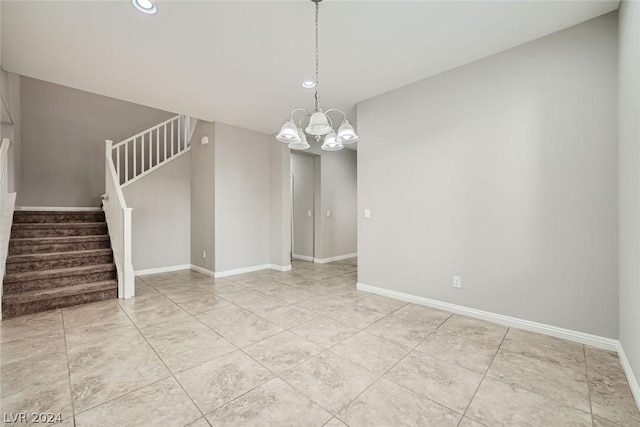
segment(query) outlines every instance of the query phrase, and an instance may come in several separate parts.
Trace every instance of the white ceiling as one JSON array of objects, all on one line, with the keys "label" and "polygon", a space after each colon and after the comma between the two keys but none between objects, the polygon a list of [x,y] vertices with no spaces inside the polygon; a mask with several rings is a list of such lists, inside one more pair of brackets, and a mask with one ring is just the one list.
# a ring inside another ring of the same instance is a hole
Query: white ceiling
[{"label": "white ceiling", "polygon": [[[212,121],[216,120],[268,133],[275,133],[292,108],[299,106],[313,108],[313,92],[300,87],[301,80],[313,79],[314,66],[313,4],[308,0],[274,1],[158,1],[158,14],[151,16],[140,13],[127,1],[3,1],[1,17],[2,68],[16,73],[88,91]],[[618,7],[618,0],[564,1],[360,1],[326,0],[321,3],[321,80],[323,108],[341,108],[353,117],[355,104],[362,100],[543,36],[614,10]]]}]

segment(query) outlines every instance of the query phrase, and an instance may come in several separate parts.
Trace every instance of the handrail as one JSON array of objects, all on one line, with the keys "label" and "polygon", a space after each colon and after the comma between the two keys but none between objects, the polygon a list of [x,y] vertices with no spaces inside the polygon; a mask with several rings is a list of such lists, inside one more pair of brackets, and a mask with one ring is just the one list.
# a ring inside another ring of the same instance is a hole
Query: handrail
[{"label": "handrail", "polygon": [[8,152],[11,141],[11,140],[7,138],[3,138],[2,141],[0,148],[0,176],[4,177],[4,173],[8,162],[7,163],[8,157]]},{"label": "handrail", "polygon": [[[114,183],[119,183],[119,179],[117,174],[115,168],[111,154],[112,152],[112,140],[106,140],[107,147],[106,148],[106,167],[109,174]],[[120,185],[115,185],[115,191],[116,195],[121,208],[127,208],[123,193]]]},{"label": "handrail", "polygon": [[150,133],[150,132],[159,128],[181,117],[181,115],[177,115],[173,117],[148,129],[145,130],[122,141],[112,146],[114,149],[124,144],[144,135]]},{"label": "handrail", "polygon": [[132,263],[131,222],[132,209],[127,207],[116,170],[113,163],[112,154],[112,141],[106,139],[105,162],[105,193],[103,197],[103,205],[118,278],[118,298],[129,298],[135,296],[135,281]]}]

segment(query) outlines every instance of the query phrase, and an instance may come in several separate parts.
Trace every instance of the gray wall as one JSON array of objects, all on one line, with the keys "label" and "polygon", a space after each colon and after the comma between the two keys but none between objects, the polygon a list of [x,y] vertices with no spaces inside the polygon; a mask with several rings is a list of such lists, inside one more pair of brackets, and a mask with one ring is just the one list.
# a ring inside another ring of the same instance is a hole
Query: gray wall
[{"label": "gray wall", "polygon": [[636,1],[622,1],[619,11],[619,177],[619,199],[620,219],[619,223],[620,325],[620,340],[636,377],[640,379],[640,198],[640,3]]},{"label": "gray wall", "polygon": [[[335,152],[327,152],[320,149],[320,144],[310,140],[311,147],[304,152],[316,155],[314,159],[314,182],[316,186],[315,214],[321,221],[316,221],[315,240],[315,258],[323,259],[357,253],[357,151],[346,149]],[[331,217],[326,216],[326,210],[331,210]]]},{"label": "gray wall", "polygon": [[271,179],[270,162],[271,155],[270,150],[271,136],[264,134],[216,122],[215,129],[215,271],[219,272],[259,265],[270,264],[271,211],[270,198]]},{"label": "gray wall", "polygon": [[11,143],[8,155],[7,175],[8,179],[8,192],[20,192],[21,178],[21,153],[22,149],[21,138],[21,106],[20,89],[21,79],[19,75],[1,70],[0,77],[0,91],[2,100],[14,124],[6,123],[0,124],[0,143],[3,138],[9,138]]},{"label": "gray wall", "polygon": [[291,202],[290,183],[289,179],[290,175],[290,164],[289,151],[288,147],[272,138],[270,138],[270,153],[271,157],[270,164],[270,185],[271,189],[270,200],[270,264],[277,266],[286,267],[291,265],[290,259],[291,245]]},{"label": "gray wall", "polygon": [[17,204],[25,206],[100,206],[100,195],[104,193],[104,140],[109,139],[118,142],[169,118],[174,114],[29,78],[24,76],[21,80],[22,134],[22,186],[17,198]]},{"label": "gray wall", "polygon": [[[293,254],[310,257],[314,257],[314,220],[315,216],[314,207],[314,157],[307,155],[295,153],[291,152],[291,174],[293,177]],[[312,216],[307,216],[309,211]]]},{"label": "gray wall", "polygon": [[[320,258],[328,258],[357,253],[357,154],[354,150],[344,149],[338,152],[329,152],[322,156],[321,161],[322,251]],[[331,210],[331,217],[326,216],[326,210]]]},{"label": "gray wall", "polygon": [[126,187],[123,192],[127,205],[133,209],[132,220],[133,267],[135,271],[157,268],[169,267],[190,264],[190,250],[191,172],[191,159],[189,154],[184,154],[159,168],[153,172]]},{"label": "gray wall", "polygon": [[[360,103],[357,111],[361,141],[358,152],[359,282],[423,297],[612,338],[618,336],[617,243],[617,15],[610,14]],[[462,289],[452,289],[452,275],[462,275]],[[371,208],[372,218],[363,220],[364,208]]]},{"label": "gray wall", "polygon": [[[191,160],[191,194],[195,195],[191,198],[191,263],[211,271],[215,270],[215,229],[215,146],[214,123],[199,120],[192,139]],[[201,146],[201,139],[205,136],[209,137],[209,143]],[[204,250],[207,258],[202,257]]]}]

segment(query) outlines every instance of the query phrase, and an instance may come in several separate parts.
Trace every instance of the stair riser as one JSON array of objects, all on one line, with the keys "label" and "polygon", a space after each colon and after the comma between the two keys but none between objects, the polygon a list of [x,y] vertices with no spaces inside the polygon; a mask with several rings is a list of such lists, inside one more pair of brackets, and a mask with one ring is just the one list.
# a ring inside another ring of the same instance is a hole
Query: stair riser
[{"label": "stair riser", "polygon": [[86,236],[95,235],[107,235],[107,228],[105,224],[104,226],[69,228],[60,228],[38,229],[33,230],[25,229],[13,229],[11,233],[11,238],[33,238],[56,237]]},{"label": "stair riser", "polygon": [[4,283],[4,294],[8,295],[17,293],[68,286],[84,283],[89,283],[116,279],[116,270],[92,273],[78,274],[69,276],[52,278],[38,278],[24,281]]},{"label": "stair riser", "polygon": [[50,223],[73,222],[101,222],[105,221],[104,213],[100,211],[95,212],[80,212],[58,213],[37,214],[21,213],[18,212],[14,213],[13,223],[19,224],[26,223]]},{"label": "stair riser", "polygon": [[65,307],[104,300],[109,299],[117,298],[117,289],[108,290],[69,296],[20,304],[3,304],[2,307],[3,318],[12,317],[39,312],[47,310]]},{"label": "stair riser", "polygon": [[62,243],[49,243],[33,245],[11,245],[10,241],[9,254],[10,255],[35,254],[40,253],[76,251],[98,249],[105,249],[110,247],[109,239],[86,242]]},{"label": "stair riser", "polygon": [[111,255],[100,255],[96,256],[67,259],[48,260],[14,263],[7,263],[7,274],[56,269],[86,266],[90,265],[109,264],[113,262],[113,259]]}]

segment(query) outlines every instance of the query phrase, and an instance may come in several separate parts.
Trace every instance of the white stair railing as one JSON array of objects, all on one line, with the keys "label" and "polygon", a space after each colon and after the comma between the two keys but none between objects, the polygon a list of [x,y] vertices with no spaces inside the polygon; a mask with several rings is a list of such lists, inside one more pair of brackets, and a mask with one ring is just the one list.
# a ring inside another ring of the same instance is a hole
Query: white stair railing
[{"label": "white stair railing", "polygon": [[170,119],[112,146],[111,157],[115,168],[115,172],[119,179],[119,183],[123,188],[153,171],[165,163],[174,159],[190,150],[191,124],[191,119],[183,115],[179,115]]},{"label": "white stair railing", "polygon": [[112,141],[106,140],[105,173],[106,192],[103,196],[103,206],[107,223],[118,279],[118,298],[129,298],[135,296],[135,281],[132,263],[131,226],[131,215],[132,209],[127,207],[122,191],[119,177],[114,166],[112,158]]},{"label": "white stair railing", "polygon": [[114,145],[111,140],[106,140],[105,165],[105,184],[106,190],[103,196],[103,204],[118,277],[118,298],[129,298],[135,296],[135,281],[132,260],[132,237],[131,223],[132,209],[127,206],[122,189],[165,164],[190,151],[190,140],[193,135],[194,119],[183,115],[178,115]]}]

